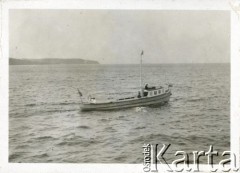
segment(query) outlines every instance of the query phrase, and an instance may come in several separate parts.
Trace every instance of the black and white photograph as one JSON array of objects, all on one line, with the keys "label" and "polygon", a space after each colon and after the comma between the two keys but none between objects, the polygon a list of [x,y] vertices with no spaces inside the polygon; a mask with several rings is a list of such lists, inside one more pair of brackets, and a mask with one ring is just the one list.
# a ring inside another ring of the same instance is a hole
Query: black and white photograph
[{"label": "black and white photograph", "polygon": [[9,27],[10,44],[9,71],[10,76],[9,93],[9,162],[30,162],[109,163],[138,163],[142,162],[141,146],[145,143],[171,143],[173,147],[188,151],[192,151],[196,147],[203,150],[211,144],[221,151],[229,150],[230,142],[230,13],[226,11],[158,11],[108,10],[10,10]]},{"label": "black and white photograph", "polygon": [[[231,128],[232,98],[234,97],[231,92],[232,82],[232,35],[231,10],[226,10],[132,9],[75,9],[13,8],[8,10],[8,151],[8,163],[23,163],[44,164],[48,163],[69,164],[140,164],[140,172],[151,172],[158,171],[157,164],[169,164],[169,169],[179,172],[186,170],[198,172],[200,168],[196,164],[210,165],[212,171],[215,169],[213,165],[219,165],[224,170],[239,160],[239,152],[231,161]],[[187,169],[180,169],[182,163]],[[235,172],[240,171],[235,167]]]}]

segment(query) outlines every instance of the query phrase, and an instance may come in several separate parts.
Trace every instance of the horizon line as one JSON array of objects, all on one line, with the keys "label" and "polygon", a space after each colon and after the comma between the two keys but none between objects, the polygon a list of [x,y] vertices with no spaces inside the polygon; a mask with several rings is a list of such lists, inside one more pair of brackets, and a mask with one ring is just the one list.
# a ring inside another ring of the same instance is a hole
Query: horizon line
[{"label": "horizon line", "polygon": [[[97,60],[89,59],[90,60],[79,58],[40,58],[32,59],[34,58],[30,59],[31,58],[21,59],[17,58],[9,57],[9,59],[12,58],[12,59],[25,60],[36,60],[53,59],[68,60],[77,59],[75,60],[79,59],[87,61],[96,61],[100,64],[97,65],[139,65],[139,63],[102,63]],[[153,63],[142,63],[145,64],[151,65],[158,64],[231,64],[231,62],[169,62],[157,63],[151,62]],[[86,65],[91,65],[92,64],[88,64]],[[85,65],[87,64],[83,64]]]}]

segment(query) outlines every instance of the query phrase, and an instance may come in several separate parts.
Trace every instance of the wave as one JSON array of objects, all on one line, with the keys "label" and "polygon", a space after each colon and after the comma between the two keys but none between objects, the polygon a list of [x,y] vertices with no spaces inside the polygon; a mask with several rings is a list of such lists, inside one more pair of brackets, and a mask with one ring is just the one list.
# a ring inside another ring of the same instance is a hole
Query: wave
[{"label": "wave", "polygon": [[134,139],[130,141],[131,144],[136,143],[145,143],[143,142],[152,143],[167,143],[177,145],[181,145],[185,146],[186,145],[190,142],[193,144],[204,143],[213,141],[213,139],[211,138],[199,136],[193,135],[186,136],[182,136],[177,133],[169,135],[158,133],[160,134],[151,134],[144,136],[143,135]]},{"label": "wave", "polygon": [[11,154],[9,157],[9,161],[11,161],[22,156],[20,153],[13,153],[15,154]]},{"label": "wave", "polygon": [[50,156],[46,153],[42,153],[44,154],[37,155],[33,156],[39,158],[45,158]]},{"label": "wave", "polygon": [[30,103],[23,105],[27,107],[43,106],[45,105],[52,106],[67,105],[78,105],[81,103],[79,102],[63,102],[49,103],[45,102],[47,103],[42,102],[40,103]]},{"label": "wave", "polygon": [[124,119],[126,117],[123,115],[119,116],[116,118],[119,120],[120,119]]},{"label": "wave", "polygon": [[213,139],[208,137],[198,136],[194,135],[190,135],[186,137],[181,137],[181,139],[192,142],[193,143],[204,143],[208,142],[213,141]]},{"label": "wave", "polygon": [[43,112],[52,113],[59,113],[70,112],[77,111],[80,109],[63,109],[65,110],[61,109],[58,109],[54,110],[47,110]]},{"label": "wave", "polygon": [[122,156],[119,156],[113,159],[116,161],[120,161],[121,162],[125,161],[126,158],[127,160],[127,156],[126,155]]},{"label": "wave", "polygon": [[77,146],[88,147],[90,145],[95,144],[99,144],[100,141],[97,141],[93,139],[87,140],[82,140],[84,139],[75,141],[69,140],[63,141],[57,144],[57,146]]},{"label": "wave", "polygon": [[33,138],[36,140],[55,140],[57,139],[51,136],[40,136],[42,137]]},{"label": "wave", "polygon": [[111,127],[107,127],[103,130],[114,132],[116,132],[116,128],[115,130],[114,128],[110,126]]},{"label": "wave", "polygon": [[218,111],[222,109],[216,108],[209,108],[205,110],[212,111]]},{"label": "wave", "polygon": [[29,107],[33,107],[38,105],[35,103],[30,103],[32,104],[26,104],[25,106]]},{"label": "wave", "polygon": [[145,129],[147,127],[141,126],[134,128],[138,130],[139,129]]},{"label": "wave", "polygon": [[176,101],[183,100],[183,98],[181,97],[177,97],[179,98],[172,98],[171,97],[172,101]]},{"label": "wave", "polygon": [[22,157],[22,156],[27,154],[27,152],[17,152],[9,155],[9,160],[10,162],[14,160],[15,159]]},{"label": "wave", "polygon": [[77,126],[77,128],[82,129],[92,129],[88,126],[84,125],[79,125],[81,126]]},{"label": "wave", "polygon": [[205,100],[205,98],[192,98],[194,99],[189,99],[186,101],[191,102],[200,102]]},{"label": "wave", "polygon": [[109,119],[103,118],[98,121],[104,122],[108,122],[112,120]]},{"label": "wave", "polygon": [[145,136],[143,136],[143,135],[130,141],[130,143],[139,143],[139,142],[141,143],[146,142],[151,143],[152,141],[156,141],[160,142],[164,140],[165,141],[169,141],[170,144],[172,140],[173,142],[173,136],[169,135],[160,134],[160,133],[158,134],[149,134]]},{"label": "wave", "polygon": [[22,149],[30,147],[31,146],[27,145],[23,144],[25,145],[20,145],[15,148],[19,149]]}]

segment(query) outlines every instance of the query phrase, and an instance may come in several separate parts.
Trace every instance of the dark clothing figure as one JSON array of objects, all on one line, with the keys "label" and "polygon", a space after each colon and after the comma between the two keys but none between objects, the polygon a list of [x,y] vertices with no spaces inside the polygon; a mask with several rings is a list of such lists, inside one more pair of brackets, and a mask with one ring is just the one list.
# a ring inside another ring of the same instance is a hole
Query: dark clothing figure
[{"label": "dark clothing figure", "polygon": [[146,84],[145,87],[146,90],[149,89],[148,84]]},{"label": "dark clothing figure", "polygon": [[148,96],[148,92],[146,91],[144,91],[144,97]]},{"label": "dark clothing figure", "polygon": [[141,94],[139,90],[138,95],[138,96],[136,97],[141,98]]}]

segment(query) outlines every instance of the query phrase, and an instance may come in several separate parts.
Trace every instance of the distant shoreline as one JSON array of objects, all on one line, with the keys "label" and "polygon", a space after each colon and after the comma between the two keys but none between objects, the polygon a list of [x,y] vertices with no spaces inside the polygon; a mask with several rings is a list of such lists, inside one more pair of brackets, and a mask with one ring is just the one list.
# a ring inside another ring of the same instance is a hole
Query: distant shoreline
[{"label": "distant shoreline", "polygon": [[[110,64],[106,63],[101,64],[97,61],[80,59],[59,59],[55,58],[37,59],[25,59],[9,58],[9,65],[71,65],[75,64],[86,65],[140,65],[138,64],[133,63],[129,64]],[[231,64],[231,62],[210,62],[208,63],[144,63],[143,65],[147,66],[150,65],[201,65],[226,64]]]},{"label": "distant shoreline", "polygon": [[9,58],[9,65],[47,65],[64,64],[101,64],[97,61],[90,60],[78,59],[60,59],[54,58],[38,59],[23,59]]}]

